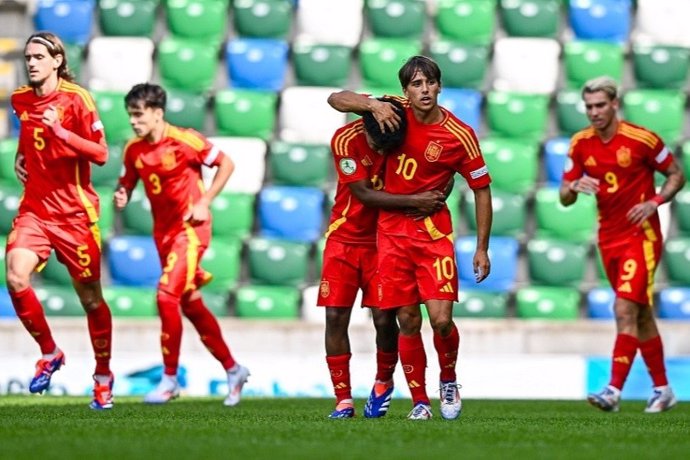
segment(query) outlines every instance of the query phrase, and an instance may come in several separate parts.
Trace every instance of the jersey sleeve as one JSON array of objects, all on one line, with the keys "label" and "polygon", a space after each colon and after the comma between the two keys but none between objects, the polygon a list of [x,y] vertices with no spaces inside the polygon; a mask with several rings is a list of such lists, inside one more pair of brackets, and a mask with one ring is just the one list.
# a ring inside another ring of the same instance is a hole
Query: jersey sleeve
[{"label": "jersey sleeve", "polygon": [[672,153],[660,138],[654,133],[649,132],[657,139],[656,145],[648,150],[648,160],[649,162],[655,170],[662,172],[666,171],[673,161],[673,157]]},{"label": "jersey sleeve", "polygon": [[97,110],[96,104],[91,94],[84,90],[80,90],[74,98],[75,110],[77,116],[75,122],[75,126],[72,130],[76,134],[85,139],[100,143],[104,142],[105,138],[104,127]]},{"label": "jersey sleeve", "polygon": [[357,138],[363,135],[363,131],[356,124],[351,123],[337,130],[331,141],[331,150],[339,183],[346,184],[369,179],[368,171],[362,162],[360,152],[358,152]]},{"label": "jersey sleeve", "polygon": [[[476,189],[486,187],[491,183],[491,179],[488,168],[482,155],[478,140],[473,130],[468,127],[463,133],[464,135],[458,137],[461,146],[461,160],[460,165],[457,171],[462,175],[471,189]],[[462,153],[464,149],[464,156]]]},{"label": "jersey sleeve", "polygon": [[131,144],[126,144],[123,154],[123,167],[118,182],[119,185],[124,187],[128,190],[133,190],[137,183],[139,177],[135,165],[135,152],[131,148]]},{"label": "jersey sleeve", "polygon": [[562,180],[573,181],[581,178],[584,174],[584,169],[581,159],[580,161],[581,156],[580,152],[582,147],[581,139],[574,139],[571,143],[565,163]]}]

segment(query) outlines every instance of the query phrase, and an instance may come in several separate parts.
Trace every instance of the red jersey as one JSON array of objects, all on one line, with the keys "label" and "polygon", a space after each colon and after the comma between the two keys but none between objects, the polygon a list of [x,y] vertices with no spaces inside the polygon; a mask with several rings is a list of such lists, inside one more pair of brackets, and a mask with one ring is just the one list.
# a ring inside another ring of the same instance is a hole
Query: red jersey
[{"label": "red jersey", "polygon": [[609,142],[604,143],[591,127],[578,132],[572,138],[568,159],[562,179],[573,181],[586,175],[600,180],[600,189],[596,196],[599,216],[599,245],[623,242],[629,237],[637,234],[642,231],[648,232],[648,239],[661,238],[659,215],[656,212],[640,227],[631,224],[626,217],[627,212],[635,205],[649,199],[655,195],[654,171],[666,171],[672,160],[672,155],[656,134],[642,127],[620,120],[617,132]]},{"label": "red jersey", "polygon": [[78,153],[61,139],[57,138],[50,127],[42,123],[43,112],[51,106],[56,108],[61,125],[78,136],[94,142],[105,144],[103,128],[92,96],[83,88],[76,84],[60,79],[56,90],[45,96],[37,96],[30,86],[19,87],[11,96],[12,107],[20,122],[18,152],[24,155],[28,178],[24,185],[24,192],[18,213],[33,213],[45,222],[60,223],[94,222],[98,220],[99,199],[91,183],[91,166],[88,160],[80,158]]},{"label": "red jersey", "polygon": [[[124,169],[118,183],[130,191],[135,187],[138,179],[142,179],[147,197],[150,201],[154,227],[154,236],[159,238],[170,234],[174,234],[184,229],[183,217],[201,197],[205,192],[201,172],[202,165],[217,166],[220,162],[222,152],[199,133],[191,129],[184,129],[166,123],[162,139],[153,145],[143,138],[136,138],[128,142],[123,153]],[[211,226],[210,220],[201,225]]]},{"label": "red jersey", "polygon": [[[413,194],[431,190],[443,190],[457,171],[464,177],[470,188],[475,189],[488,186],[491,180],[473,129],[442,107],[443,119],[437,124],[424,124],[417,121],[407,99],[402,99],[406,106],[408,124],[406,138],[402,147],[389,154],[385,167],[385,191],[394,194]],[[425,240],[435,240],[452,234],[452,224],[449,209],[445,206],[440,211],[422,220],[416,220],[403,214],[380,209],[379,231],[389,234]]]},{"label": "red jersey", "polygon": [[375,189],[380,190],[383,186],[381,174],[384,162],[384,156],[371,149],[367,142],[362,120],[359,119],[345,125],[337,130],[331,140],[331,149],[338,177],[335,201],[332,209],[329,227],[325,236],[344,243],[362,243],[375,244],[376,238],[376,225],[378,214],[378,209],[364,206],[349,190],[348,184],[362,180],[371,180]]}]

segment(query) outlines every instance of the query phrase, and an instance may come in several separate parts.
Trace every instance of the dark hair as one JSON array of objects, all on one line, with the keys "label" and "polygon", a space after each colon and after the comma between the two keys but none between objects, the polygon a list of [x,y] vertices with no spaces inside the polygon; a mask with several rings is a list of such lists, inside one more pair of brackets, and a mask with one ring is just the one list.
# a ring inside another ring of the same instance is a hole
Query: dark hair
[{"label": "dark hair", "polygon": [[441,70],[435,61],[430,58],[425,56],[418,55],[410,58],[405,63],[400,69],[398,73],[398,77],[402,88],[405,89],[412,79],[417,71],[421,72],[426,78],[435,80],[441,85]]},{"label": "dark hair", "polygon": [[132,87],[125,97],[125,107],[136,107],[142,102],[145,108],[160,108],[165,111],[167,96],[166,92],[160,85],[148,83],[141,83]]},{"label": "dark hair", "polygon": [[395,112],[401,117],[398,130],[392,130],[385,126],[385,132],[382,132],[378,123],[371,112],[364,112],[363,117],[364,128],[374,144],[381,150],[387,152],[401,146],[405,139],[407,127],[407,121],[405,109],[400,101],[392,98],[382,97],[377,99],[379,100],[393,104]]},{"label": "dark hair", "polygon": [[64,45],[58,36],[50,32],[45,31],[41,31],[33,34],[28,38],[25,44],[25,47],[30,43],[40,44],[46,47],[50,56],[54,58],[60,54],[62,57],[62,62],[57,70],[58,77],[70,82],[74,82],[75,78],[68,66],[68,62],[66,52]]}]

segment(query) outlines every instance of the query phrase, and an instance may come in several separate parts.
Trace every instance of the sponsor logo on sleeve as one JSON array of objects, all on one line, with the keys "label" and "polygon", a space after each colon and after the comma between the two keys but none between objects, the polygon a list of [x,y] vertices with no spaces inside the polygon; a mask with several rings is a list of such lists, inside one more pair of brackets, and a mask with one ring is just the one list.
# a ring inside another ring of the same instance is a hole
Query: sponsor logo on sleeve
[{"label": "sponsor logo on sleeve", "polygon": [[480,168],[470,172],[470,177],[473,179],[477,179],[488,174],[488,169],[486,165]]}]

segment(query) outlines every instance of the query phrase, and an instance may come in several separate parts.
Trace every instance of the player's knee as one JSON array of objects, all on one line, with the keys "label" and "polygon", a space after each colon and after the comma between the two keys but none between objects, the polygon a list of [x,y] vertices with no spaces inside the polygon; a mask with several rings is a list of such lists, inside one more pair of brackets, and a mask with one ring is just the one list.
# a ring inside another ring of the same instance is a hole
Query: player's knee
[{"label": "player's knee", "polygon": [[18,273],[12,270],[8,270],[6,273],[6,283],[9,291],[14,292],[18,292],[22,291],[30,286],[30,276]]},{"label": "player's knee", "polygon": [[443,336],[446,336],[452,327],[453,323],[452,316],[445,314],[441,314],[429,319],[432,328],[434,332],[439,334]]}]

